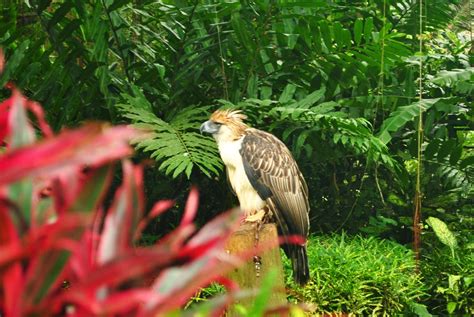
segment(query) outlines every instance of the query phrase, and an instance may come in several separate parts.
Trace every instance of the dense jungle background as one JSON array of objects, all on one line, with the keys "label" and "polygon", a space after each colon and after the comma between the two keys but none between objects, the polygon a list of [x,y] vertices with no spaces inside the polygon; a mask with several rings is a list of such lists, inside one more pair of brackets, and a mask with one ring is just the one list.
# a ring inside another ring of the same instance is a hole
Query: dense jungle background
[{"label": "dense jungle background", "polygon": [[[412,258],[414,200],[417,182],[421,192],[421,250],[419,291],[400,305],[390,306],[389,314],[409,310],[414,314],[472,314],[474,293],[474,204],[473,175],[474,151],[473,112],[474,80],[473,5],[471,1],[441,0],[370,0],[366,1],[332,0],[295,1],[285,0],[234,1],[230,0],[68,0],[2,0],[0,7],[0,44],[8,61],[0,80],[0,88],[12,80],[29,98],[42,103],[48,120],[56,132],[91,120],[133,124],[151,129],[154,134],[136,144],[136,161],[147,161],[145,188],[148,205],[163,198],[177,199],[178,205],[148,226],[143,243],[149,243],[176,227],[181,219],[182,206],[192,184],[199,188],[201,200],[197,220],[201,225],[238,203],[229,190],[215,143],[211,138],[199,135],[199,126],[217,107],[241,108],[249,117],[250,125],[273,133],[287,144],[297,160],[309,186],[311,210],[312,243],[329,247],[314,253],[313,271],[329,272],[329,280],[337,275],[323,269],[325,252],[334,251],[328,257],[349,256],[342,263],[363,265],[370,252],[378,252],[378,258],[393,251],[402,258]],[[348,282],[348,289],[325,297],[321,293],[322,286],[315,281],[306,289],[295,288],[294,298],[317,303],[327,311],[368,312],[354,294],[336,303],[356,287]],[[353,243],[351,251],[344,249],[340,238],[348,235]],[[393,248],[377,246],[379,239],[387,240]],[[402,295],[398,293],[392,300],[399,301]],[[115,175],[117,185],[122,176]]]}]

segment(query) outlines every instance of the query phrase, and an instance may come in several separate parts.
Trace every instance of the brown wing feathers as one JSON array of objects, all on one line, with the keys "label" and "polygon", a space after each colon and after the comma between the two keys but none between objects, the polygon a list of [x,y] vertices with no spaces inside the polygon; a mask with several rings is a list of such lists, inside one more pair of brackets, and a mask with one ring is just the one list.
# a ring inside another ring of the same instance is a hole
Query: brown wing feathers
[{"label": "brown wing feathers", "polygon": [[308,213],[309,209],[306,185],[296,164],[290,153],[284,144],[274,136],[268,133],[254,129],[248,129],[242,144],[241,152],[247,176],[252,184],[263,200],[269,199],[273,200],[285,220],[286,224],[289,228],[291,234],[299,234],[303,236],[307,235],[309,226]]},{"label": "brown wing feathers", "polygon": [[[277,221],[282,235],[297,234],[306,238],[309,230],[309,220],[308,216],[309,208],[307,186],[291,154],[284,144],[271,134],[255,129],[247,129],[240,152],[242,156],[245,172],[250,182],[262,199],[266,201]],[[292,260],[294,275],[296,281],[301,284],[305,284],[309,278],[309,271],[305,245],[298,246],[292,245],[284,245],[284,250]]]}]

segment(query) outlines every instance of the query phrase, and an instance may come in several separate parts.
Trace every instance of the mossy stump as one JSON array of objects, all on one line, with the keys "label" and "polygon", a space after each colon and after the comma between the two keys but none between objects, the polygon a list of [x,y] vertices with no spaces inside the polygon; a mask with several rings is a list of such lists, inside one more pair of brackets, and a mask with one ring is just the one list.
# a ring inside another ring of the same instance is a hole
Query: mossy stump
[{"label": "mossy stump", "polygon": [[[267,308],[278,307],[287,304],[284,279],[283,269],[279,247],[275,247],[260,255],[259,261],[261,265],[259,270],[254,260],[250,259],[246,264],[230,273],[229,277],[237,283],[241,289],[258,289],[270,270],[276,270],[275,280],[273,282],[273,290],[267,304]],[[237,254],[255,249],[256,240],[255,238],[256,228],[254,224],[245,223],[231,236],[226,246],[226,251],[232,254]],[[278,232],[275,224],[272,223],[263,225],[259,232],[259,239],[258,244],[263,245],[271,243],[275,244],[278,239]],[[241,305],[246,308],[252,308],[255,298],[249,298],[244,300],[237,300],[236,303]],[[240,316],[233,306],[227,313],[227,316]]]}]

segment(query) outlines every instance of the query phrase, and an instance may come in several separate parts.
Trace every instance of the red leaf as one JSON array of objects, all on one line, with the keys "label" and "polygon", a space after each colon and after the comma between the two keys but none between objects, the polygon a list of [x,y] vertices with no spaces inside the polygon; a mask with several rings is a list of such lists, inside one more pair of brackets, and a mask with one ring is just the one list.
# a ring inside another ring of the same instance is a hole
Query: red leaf
[{"label": "red leaf", "polygon": [[26,245],[29,249],[30,254],[29,257],[30,262],[27,269],[26,276],[26,284],[22,299],[22,306],[27,307],[37,304],[61,282],[60,278],[64,271],[65,266],[70,254],[78,249],[79,244],[73,242],[80,240],[86,227],[91,224],[92,214],[74,214],[70,213],[58,218],[56,222],[44,225],[30,232],[26,240]]},{"label": "red leaf", "polygon": [[5,65],[4,56],[3,50],[0,46],[0,75],[3,72],[4,66]]},{"label": "red leaf", "polygon": [[89,168],[86,170],[82,168],[71,168],[67,173],[63,173],[53,180],[51,188],[55,204],[55,210],[59,215],[67,211],[72,212],[94,212],[103,200],[112,180],[112,166],[107,165],[100,168]]},{"label": "red leaf", "polygon": [[110,261],[105,264],[98,266],[92,271],[81,281],[70,290],[72,292],[83,292],[87,290],[96,290],[103,287],[114,287],[122,283],[129,281],[134,281],[138,282],[151,273],[157,274],[159,271],[173,263],[174,257],[166,249],[153,247],[153,249],[131,250],[121,256]]},{"label": "red leaf", "polygon": [[38,121],[39,126],[44,135],[48,137],[53,135],[50,126],[46,123],[45,118],[44,111],[38,103],[28,100],[22,95],[20,91],[13,87],[11,96],[0,104],[0,142],[4,141],[5,137],[9,136],[9,140],[8,144],[14,147],[20,147],[34,142],[35,138],[34,130],[29,122],[26,111],[28,109],[32,112]]},{"label": "red leaf", "polygon": [[0,103],[0,146],[3,146],[3,142],[5,141],[5,137],[10,133],[10,126],[8,118],[9,118],[9,114],[11,106],[13,102],[14,101],[10,98]]},{"label": "red leaf", "polygon": [[54,200],[54,210],[57,215],[62,215],[67,211],[71,204],[73,204],[77,197],[80,190],[81,184],[81,173],[82,169],[80,166],[76,166],[69,169],[59,174],[51,180],[51,191],[50,195]]},{"label": "red leaf", "polygon": [[185,241],[195,232],[195,228],[194,224],[190,224],[186,226],[179,225],[179,227],[156,242],[156,246],[164,247],[169,250],[170,253],[177,254],[182,248]]},{"label": "red leaf", "polygon": [[[22,275],[22,267],[18,260],[24,253],[21,247],[18,235],[9,213],[8,207],[3,205],[0,201],[0,289],[4,294],[3,299],[0,295],[0,306],[3,306],[5,314],[9,316],[20,316],[20,309],[19,300],[24,284],[24,279]],[[3,265],[6,269],[2,270]]]},{"label": "red leaf", "polygon": [[32,144],[36,140],[36,136],[33,128],[29,121],[27,114],[26,108],[27,100],[17,89],[12,89],[11,102],[11,106],[8,117],[8,125],[10,130],[8,132],[8,144],[10,149],[15,148],[19,148],[28,145]]},{"label": "red leaf", "polygon": [[[95,212],[95,218],[94,222],[99,221],[97,213],[110,187],[113,177],[113,165],[107,165],[96,169],[91,167],[87,172],[82,171],[79,177],[81,181],[78,192],[75,196],[72,206],[68,210],[71,212]],[[99,215],[103,215],[101,211]]]},{"label": "red leaf", "polygon": [[194,219],[196,215],[198,207],[199,201],[199,195],[198,191],[194,186],[191,190],[186,203],[183,217],[180,225],[184,226],[190,224]]},{"label": "red leaf", "polygon": [[238,227],[240,220],[237,216],[239,213],[238,209],[220,216],[207,225],[194,237],[184,246],[179,251],[179,255],[184,263],[180,266],[172,267],[162,273],[156,280],[153,287],[161,296],[156,298],[153,302],[147,303],[147,312],[145,316],[162,313],[170,309],[179,307],[186,302],[198,288],[204,286],[217,279],[230,270],[242,263],[239,257],[232,256],[226,253],[224,249],[225,244],[233,229]]},{"label": "red leaf", "polygon": [[174,205],[174,201],[172,200],[161,200],[154,205],[151,210],[144,219],[142,219],[138,225],[135,235],[135,236],[134,240],[138,240],[141,235],[143,231],[152,219],[156,218],[157,217],[170,208]]},{"label": "red leaf", "polygon": [[237,208],[231,211],[220,215],[216,217],[210,222],[205,225],[189,242],[188,244],[190,247],[205,243],[206,241],[213,240],[217,238],[223,239],[237,229],[240,224],[240,220],[243,216]]},{"label": "red leaf", "polygon": [[173,267],[163,272],[154,283],[153,288],[161,295],[147,303],[147,312],[146,316],[158,315],[172,309],[178,308],[185,304],[189,299],[199,288],[207,285],[212,282],[217,280],[223,275],[233,269],[242,262],[236,260],[236,258],[225,254],[225,250],[221,249],[193,261],[181,266]]},{"label": "red leaf", "polygon": [[10,216],[10,210],[9,206],[5,204],[5,199],[2,197],[4,193],[0,187],[0,247],[6,244],[13,243],[19,243],[19,236],[15,229],[15,225],[14,225],[11,217]]},{"label": "red leaf", "polygon": [[123,161],[123,181],[122,185],[116,192],[114,202],[107,214],[105,221],[105,226],[102,234],[98,252],[98,263],[105,263],[110,260],[121,255],[125,251],[132,247],[133,239],[133,235],[143,212],[143,206],[142,179],[141,168],[134,166],[128,161]]},{"label": "red leaf", "polygon": [[135,289],[117,292],[118,293],[111,294],[104,299],[100,299],[95,296],[89,296],[86,294],[78,292],[71,292],[69,291],[65,293],[48,306],[53,306],[60,307],[66,303],[75,305],[80,310],[84,311],[86,316],[112,316],[118,314],[123,315],[127,313],[132,316],[131,311],[136,310],[140,306],[156,297],[157,295],[153,290],[145,288],[135,288]]},{"label": "red leaf", "polygon": [[11,264],[27,256],[27,250],[22,249],[20,246],[13,243],[9,244],[0,246],[1,253],[0,251],[0,278],[3,273],[4,270],[8,268]]},{"label": "red leaf", "polygon": [[20,317],[22,308],[20,304],[20,300],[24,285],[24,277],[22,274],[22,268],[20,263],[15,263],[6,270],[3,275],[2,284],[2,289],[5,294],[4,298],[4,302],[5,316],[16,316]]},{"label": "red leaf", "polygon": [[45,137],[49,137],[53,136],[53,133],[50,126],[47,123],[45,119],[45,115],[43,110],[41,106],[38,103],[31,101],[28,100],[26,104],[27,108],[33,113],[38,121],[39,126]]},{"label": "red leaf", "polygon": [[51,138],[31,146],[24,147],[7,153],[0,158],[0,169],[2,172],[0,175],[0,185],[13,182],[27,176],[37,176],[43,174],[57,174],[71,168],[75,168],[79,165],[91,165],[95,166],[110,162],[129,155],[133,152],[128,143],[131,139],[140,135],[141,133],[129,127],[122,126],[107,128],[99,124],[88,124],[77,130],[68,131],[61,133],[58,137]]},{"label": "red leaf", "polygon": [[2,271],[14,262],[20,259],[25,253],[21,246],[18,233],[11,217],[10,218],[10,213],[9,206],[4,204],[4,199],[1,198],[2,194],[2,190],[0,187],[0,256],[0,279],[2,276]]}]

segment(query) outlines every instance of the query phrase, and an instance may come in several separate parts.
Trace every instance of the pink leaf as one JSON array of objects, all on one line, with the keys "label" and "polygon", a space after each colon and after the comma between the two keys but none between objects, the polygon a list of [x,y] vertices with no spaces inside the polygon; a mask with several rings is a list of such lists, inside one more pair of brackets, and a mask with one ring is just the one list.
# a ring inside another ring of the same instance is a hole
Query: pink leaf
[{"label": "pink leaf", "polygon": [[2,276],[3,280],[1,281],[2,285],[3,292],[5,293],[4,301],[5,313],[6,316],[16,316],[20,317],[22,308],[20,302],[20,300],[24,285],[24,277],[22,274],[22,270],[21,263],[15,263],[6,270]]},{"label": "pink leaf", "polygon": [[191,190],[186,203],[185,208],[184,214],[180,225],[187,225],[191,223],[194,219],[196,215],[198,207],[199,201],[199,195],[198,191],[194,186]]},{"label": "pink leaf", "polygon": [[121,187],[117,190],[113,205],[107,213],[104,230],[102,234],[98,252],[98,263],[105,263],[113,258],[117,257],[127,250],[132,247],[133,237],[133,232],[135,232],[139,219],[142,215],[143,209],[142,174],[139,172],[140,168],[135,167],[128,161],[123,161],[123,182]]},{"label": "pink leaf", "polygon": [[137,230],[135,234],[135,240],[139,239],[143,231],[152,219],[156,218],[157,217],[170,208],[174,205],[174,201],[172,200],[161,200],[155,204],[151,210],[145,218],[141,220],[138,226]]},{"label": "pink leaf", "polygon": [[12,98],[10,98],[0,103],[0,146],[4,145],[5,138],[10,132],[9,115],[10,109],[13,102]]},{"label": "pink leaf", "polygon": [[66,262],[72,252],[78,249],[79,245],[72,240],[79,241],[85,229],[91,222],[91,214],[74,214],[70,213],[59,217],[56,222],[45,225],[33,230],[31,230],[26,240],[26,246],[29,250],[29,263],[26,274],[26,283],[25,290],[22,295],[22,306],[29,307],[38,303],[61,282],[60,278],[63,274]]},{"label": "pink leaf", "polygon": [[57,174],[71,168],[75,168],[79,165],[91,165],[95,166],[110,162],[129,155],[133,152],[129,145],[130,140],[140,135],[138,131],[126,126],[122,126],[107,128],[99,124],[88,124],[79,129],[63,132],[59,136],[51,138],[31,146],[24,147],[7,153],[0,157],[0,169],[2,172],[0,175],[0,185],[13,182],[27,176],[32,176]]},{"label": "pink leaf", "polygon": [[0,46],[0,75],[3,71],[5,63],[3,50]]},{"label": "pink leaf", "polygon": [[8,131],[8,144],[10,149],[15,148],[19,148],[28,145],[32,144],[36,140],[36,136],[33,128],[29,121],[27,114],[26,107],[27,99],[16,89],[12,89],[12,95],[10,98],[12,101],[8,119],[8,124],[10,131]]},{"label": "pink leaf", "polygon": [[34,114],[38,121],[39,126],[45,137],[49,137],[53,136],[53,133],[50,126],[47,123],[45,119],[45,115],[43,110],[42,107],[38,103],[31,101],[28,100],[26,104],[27,108]]}]

